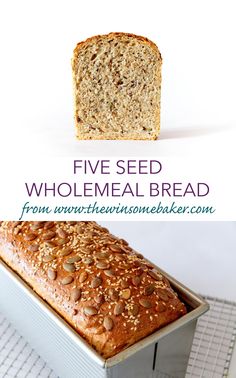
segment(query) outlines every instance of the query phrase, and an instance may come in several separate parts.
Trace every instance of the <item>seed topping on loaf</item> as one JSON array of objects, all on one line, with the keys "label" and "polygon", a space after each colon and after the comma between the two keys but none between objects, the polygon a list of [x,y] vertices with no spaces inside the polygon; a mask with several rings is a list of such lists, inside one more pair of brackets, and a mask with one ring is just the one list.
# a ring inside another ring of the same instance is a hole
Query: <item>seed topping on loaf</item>
[{"label": "seed topping on loaf", "polygon": [[[50,297],[57,311],[61,312],[66,319],[73,317],[72,323],[79,332],[81,324],[97,334],[105,334],[108,341],[118,333],[122,332],[126,334],[127,330],[141,332],[145,319],[152,323],[154,330],[159,321],[160,314],[166,313],[174,315],[176,310],[179,317],[186,312],[185,306],[179,300],[166,278],[143,257],[132,249],[127,242],[110,234],[108,230],[93,222],[2,222],[0,229],[1,238],[8,240],[14,235],[12,244],[15,251],[15,258],[20,259],[20,252],[27,250],[27,264],[32,267],[31,278],[44,284],[45,290],[50,290]],[[89,332],[82,335],[86,338],[90,337]]]}]

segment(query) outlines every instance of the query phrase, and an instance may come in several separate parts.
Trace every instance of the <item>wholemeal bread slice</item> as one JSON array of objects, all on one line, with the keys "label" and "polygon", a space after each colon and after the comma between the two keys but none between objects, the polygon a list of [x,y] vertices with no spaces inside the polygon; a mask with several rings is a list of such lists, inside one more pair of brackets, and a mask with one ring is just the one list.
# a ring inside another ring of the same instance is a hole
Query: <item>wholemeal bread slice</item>
[{"label": "wholemeal bread slice", "polygon": [[151,140],[158,138],[160,127],[160,105],[161,83],[161,67],[162,61],[160,53],[156,45],[144,37],[123,33],[111,33],[107,35],[100,35],[90,38],[83,42],[78,43],[74,51],[72,62],[75,108],[75,116],[76,134],[79,139],[128,139]]}]

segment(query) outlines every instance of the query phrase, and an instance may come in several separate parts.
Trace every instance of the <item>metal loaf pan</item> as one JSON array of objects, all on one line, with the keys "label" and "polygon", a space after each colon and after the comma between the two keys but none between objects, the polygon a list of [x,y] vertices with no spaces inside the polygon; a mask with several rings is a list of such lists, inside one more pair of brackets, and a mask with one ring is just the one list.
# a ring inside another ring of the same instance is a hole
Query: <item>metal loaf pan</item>
[{"label": "metal loaf pan", "polygon": [[52,368],[60,378],[140,378],[169,377],[184,378],[198,317],[207,311],[209,306],[203,299],[158,268],[169,280],[172,286],[187,306],[189,311],[186,315],[152,334],[111,358],[105,360],[79,336],[77,332],[66,322],[44,301],[14,272],[5,264],[5,263],[0,260],[0,310],[10,319],[13,324]]}]

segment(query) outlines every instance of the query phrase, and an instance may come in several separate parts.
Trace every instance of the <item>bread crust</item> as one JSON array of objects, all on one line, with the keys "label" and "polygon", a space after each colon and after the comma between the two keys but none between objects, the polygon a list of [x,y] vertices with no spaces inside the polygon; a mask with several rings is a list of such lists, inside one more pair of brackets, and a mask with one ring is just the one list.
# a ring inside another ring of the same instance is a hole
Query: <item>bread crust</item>
[{"label": "bread crust", "polygon": [[81,48],[88,43],[97,41],[100,39],[105,39],[109,37],[122,37],[120,38],[127,37],[131,37],[137,39],[145,44],[149,46],[158,54],[158,58],[162,61],[162,57],[160,52],[156,44],[152,41],[145,37],[139,35],[131,34],[133,33],[116,32],[112,32],[107,34],[102,35],[98,35],[90,37],[83,41],[79,42],[78,42],[73,52],[72,64],[72,68],[74,68],[74,59]]},{"label": "bread crust", "polygon": [[[186,313],[186,307],[179,299],[170,286],[168,280],[155,270],[151,264],[133,250],[125,241],[114,236],[94,222],[2,222],[0,229],[0,257],[29,284],[38,295],[42,298],[80,334],[99,353],[105,358],[109,358],[160,328],[173,321]],[[70,248],[72,253],[62,256],[63,252]],[[79,260],[73,264],[69,263],[67,259],[75,259]]]},{"label": "bread crust", "polygon": [[[119,37],[122,39],[129,37],[134,38],[153,49],[157,56],[157,60],[162,64],[162,57],[160,52],[157,46],[154,42],[143,36],[137,35],[131,33],[117,32],[113,32],[106,34],[102,35],[98,35],[90,37],[85,40],[78,43],[73,51],[73,56],[71,61],[72,69],[73,82],[74,102],[74,119],[76,131],[76,135],[77,139],[82,140],[105,140],[103,139],[112,140],[154,140],[158,139],[160,131],[160,107],[157,111],[156,118],[157,129],[150,135],[139,135],[141,134],[134,131],[127,136],[112,132],[107,132],[105,136],[102,134],[95,133],[91,135],[86,133],[83,133],[81,125],[79,125],[77,118],[76,93],[76,60],[80,50],[85,46],[92,42],[96,42],[101,39],[113,38],[114,37]],[[157,79],[161,84],[161,72],[159,69],[157,72]]]}]

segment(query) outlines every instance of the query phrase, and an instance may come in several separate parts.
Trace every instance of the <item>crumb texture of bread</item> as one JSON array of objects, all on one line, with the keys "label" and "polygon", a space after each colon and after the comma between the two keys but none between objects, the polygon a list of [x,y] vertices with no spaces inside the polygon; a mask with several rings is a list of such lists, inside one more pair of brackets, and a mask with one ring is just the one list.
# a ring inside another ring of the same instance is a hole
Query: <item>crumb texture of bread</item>
[{"label": "crumb texture of bread", "polygon": [[83,42],[77,44],[73,54],[72,63],[74,93],[76,134],[78,139],[128,139],[151,140],[157,139],[160,128],[161,67],[162,59],[157,46],[146,38],[127,33],[111,33],[106,35],[101,35],[90,38]]},{"label": "crumb texture of bread", "polygon": [[0,223],[0,257],[42,298],[82,336],[97,352],[105,358],[109,358],[162,327],[186,314],[186,308],[166,278],[141,255],[133,250],[125,240],[115,237],[106,229],[93,222],[26,222],[5,222]]}]

